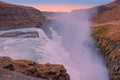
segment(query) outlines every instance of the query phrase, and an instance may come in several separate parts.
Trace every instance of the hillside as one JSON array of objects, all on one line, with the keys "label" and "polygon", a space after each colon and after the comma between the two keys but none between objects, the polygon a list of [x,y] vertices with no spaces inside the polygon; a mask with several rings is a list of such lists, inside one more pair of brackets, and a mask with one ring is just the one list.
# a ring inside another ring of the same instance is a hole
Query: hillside
[{"label": "hillside", "polygon": [[32,7],[21,6],[17,5],[10,4],[0,1],[0,30],[16,29],[20,28],[35,27],[39,27],[45,22],[45,18],[40,11]]},{"label": "hillside", "polygon": [[115,21],[120,21],[120,0],[116,0],[108,4],[99,6],[98,9],[98,13],[94,20],[96,24],[97,23],[103,23]]},{"label": "hillside", "polygon": [[96,17],[94,19],[93,30],[93,34],[92,32],[93,37],[97,40],[97,45],[99,49],[100,47],[102,54],[102,56],[103,54],[105,58],[107,63],[107,68],[108,66],[110,76],[110,80],[120,80],[120,0],[116,0],[108,4],[104,5],[98,7],[98,13]]}]

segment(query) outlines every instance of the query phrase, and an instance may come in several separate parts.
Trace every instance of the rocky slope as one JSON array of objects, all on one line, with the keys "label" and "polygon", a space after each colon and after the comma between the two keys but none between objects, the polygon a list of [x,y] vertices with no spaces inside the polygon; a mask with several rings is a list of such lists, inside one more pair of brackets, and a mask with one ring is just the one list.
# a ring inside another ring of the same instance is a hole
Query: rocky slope
[{"label": "rocky slope", "polygon": [[120,0],[116,0],[106,5],[101,5],[103,6],[98,7],[98,15],[95,17],[93,27],[94,25],[93,30],[93,34],[92,32],[93,37],[97,40],[97,45],[101,50],[101,51],[105,58],[107,62],[107,66],[109,70],[110,78],[110,80],[120,80]]},{"label": "rocky slope", "polygon": [[45,22],[45,18],[40,11],[34,8],[30,7],[16,5],[10,4],[0,1],[0,30],[16,29],[20,28],[35,27],[39,27]]},{"label": "rocky slope", "polygon": [[[1,75],[0,76],[0,80],[44,80],[42,79],[49,80],[70,80],[70,78],[66,71],[66,69],[62,66],[64,65],[54,64],[48,64],[50,63],[44,64],[38,64],[32,61],[24,60],[14,60],[9,57],[0,57],[0,74],[3,74]],[[2,75],[3,76],[6,78],[7,77],[11,79],[3,79]],[[21,73],[23,74],[20,74]],[[17,79],[14,79],[15,78]]]},{"label": "rocky slope", "polygon": [[120,19],[120,0],[116,0],[108,4],[99,6],[98,9],[98,13],[96,17],[94,19],[95,23],[103,23],[110,22],[116,20],[114,21],[119,21]]}]

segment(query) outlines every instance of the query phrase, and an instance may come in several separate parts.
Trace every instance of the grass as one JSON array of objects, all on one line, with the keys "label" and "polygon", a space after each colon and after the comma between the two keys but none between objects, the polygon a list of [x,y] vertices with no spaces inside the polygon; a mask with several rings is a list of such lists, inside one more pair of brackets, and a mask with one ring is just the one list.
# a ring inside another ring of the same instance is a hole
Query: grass
[{"label": "grass", "polygon": [[92,36],[96,39],[97,43],[96,43],[101,50],[102,54],[105,56],[107,64],[109,70],[110,80],[119,80],[120,78],[119,74],[120,66],[120,60],[119,62],[120,54],[120,47],[117,46],[118,43],[120,43],[120,32],[119,28],[114,26],[110,24],[106,24],[108,25],[96,26],[95,25],[92,29]]}]

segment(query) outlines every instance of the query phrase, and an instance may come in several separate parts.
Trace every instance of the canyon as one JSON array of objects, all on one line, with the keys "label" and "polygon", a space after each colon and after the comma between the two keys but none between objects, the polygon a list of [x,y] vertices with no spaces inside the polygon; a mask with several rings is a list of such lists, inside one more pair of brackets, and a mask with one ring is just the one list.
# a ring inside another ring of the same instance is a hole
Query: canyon
[{"label": "canyon", "polygon": [[[98,6],[90,9],[84,10],[82,10],[83,11],[87,11],[91,10],[93,11],[89,13],[94,13],[92,17],[93,17],[91,21],[92,25],[91,29],[92,31],[91,36],[95,39],[96,43],[96,48],[97,46],[100,50],[100,52],[104,59],[104,61],[103,61],[108,69],[109,75],[110,80],[119,80],[120,78],[120,0],[116,0],[112,2],[107,4]],[[43,30],[46,34],[49,34],[47,36],[51,38],[52,32],[49,30],[48,25],[50,26],[54,26],[50,24],[55,22],[53,21],[59,18],[59,17],[55,15],[60,14],[70,14],[68,13],[46,12],[42,12],[36,9],[35,8],[11,4],[0,1],[0,31],[1,29],[0,36],[2,38],[18,38],[16,39],[23,38],[31,38],[36,39],[41,37],[41,35],[39,35],[39,31],[31,31],[33,30],[24,31],[24,29],[29,28],[39,28]],[[67,71],[66,66],[64,68],[63,64],[39,64],[35,62],[26,60],[15,60],[8,57],[0,57],[0,74],[4,73],[2,74],[4,75],[0,76],[0,80],[4,80],[4,79],[8,78],[11,80],[21,80],[21,79],[26,80],[70,80],[71,75],[69,76]],[[70,13],[74,13],[79,14],[81,11],[81,10],[74,10]],[[40,75],[39,74],[40,78],[38,78],[36,74],[41,72],[38,71],[42,71]],[[63,35],[62,33],[58,32],[58,34]],[[94,12],[94,10],[97,10],[97,12]],[[62,29],[60,27],[58,31]],[[36,69],[40,69],[36,71],[35,72]],[[20,29],[23,29],[23,30],[18,30]],[[69,48],[66,50],[70,50]],[[29,65],[29,63],[31,64],[33,65]],[[17,78],[17,76],[19,77],[21,78]],[[65,21],[66,23],[68,22],[66,21]],[[67,43],[66,41],[65,45]],[[5,66],[3,65],[4,63],[5,65]],[[66,45],[69,46],[71,45]],[[9,46],[8,49],[9,51]],[[10,76],[12,75],[13,77]]]}]

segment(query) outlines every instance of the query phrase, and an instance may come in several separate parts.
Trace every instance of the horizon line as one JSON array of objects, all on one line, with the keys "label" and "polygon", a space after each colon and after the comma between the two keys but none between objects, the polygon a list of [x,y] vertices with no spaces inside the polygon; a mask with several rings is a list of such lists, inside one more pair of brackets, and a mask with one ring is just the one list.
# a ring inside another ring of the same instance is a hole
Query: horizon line
[{"label": "horizon line", "polygon": [[46,5],[42,4],[38,5],[39,4],[34,5],[36,4],[33,5],[33,4],[28,5],[30,4],[27,5],[35,8],[41,11],[52,12],[71,12],[72,10],[83,9],[91,8],[95,6],[98,6],[96,5],[90,5],[86,4],[85,6],[85,4],[81,5],[67,5],[69,4],[65,5],[64,4],[62,5],[58,5],[60,4],[56,5],[58,4],[54,5],[50,4]]}]

